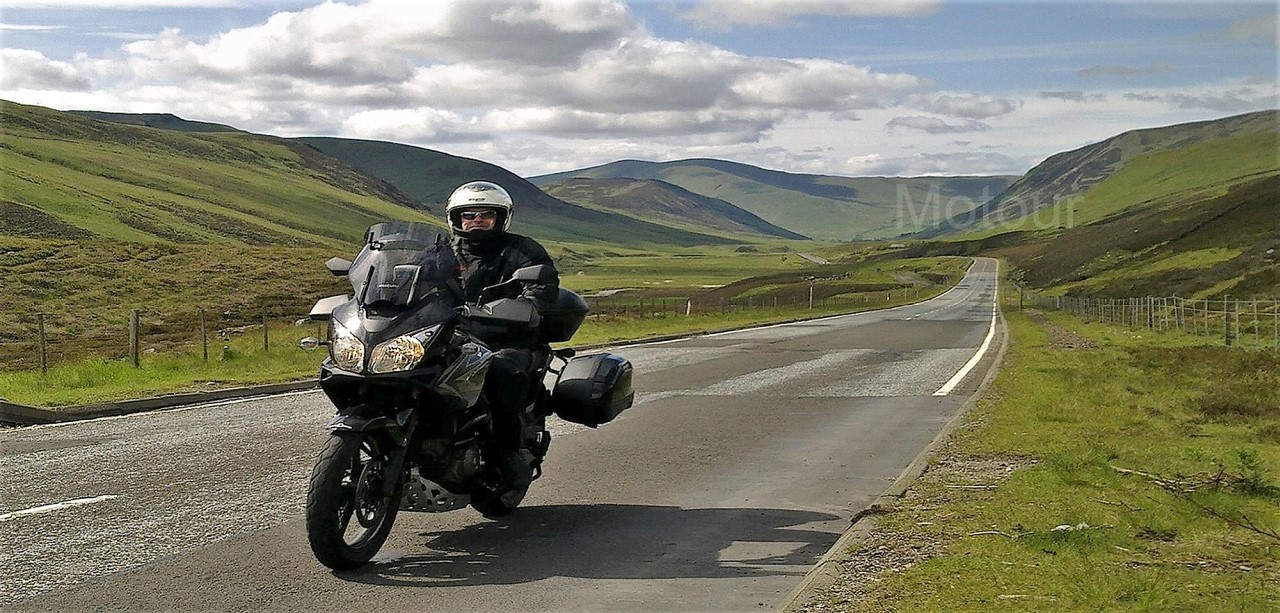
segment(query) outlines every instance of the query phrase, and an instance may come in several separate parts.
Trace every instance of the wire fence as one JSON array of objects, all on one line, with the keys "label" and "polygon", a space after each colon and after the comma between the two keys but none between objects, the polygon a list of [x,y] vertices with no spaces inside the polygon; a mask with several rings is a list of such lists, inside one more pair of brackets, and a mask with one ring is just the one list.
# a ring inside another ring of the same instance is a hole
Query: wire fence
[{"label": "wire fence", "polygon": [[1280,351],[1280,300],[1274,299],[1193,299],[1180,297],[1100,298],[1080,298],[1061,296],[1046,296],[1020,289],[1009,299],[1017,301],[1020,308],[1028,305],[1066,312],[1086,320],[1157,333],[1181,333],[1217,339],[1225,346]]},{"label": "wire fence", "polygon": [[36,313],[24,316],[9,317],[5,333],[0,338],[0,369],[11,371],[46,370],[56,364],[93,358],[112,360],[126,359],[136,366],[144,356],[158,354],[194,353],[206,360],[218,358],[231,350],[233,341],[242,345],[246,339],[261,339],[260,348],[295,347],[299,336],[322,334],[324,327],[305,318],[312,302],[280,301],[255,306],[200,306],[176,309],[141,308],[106,314],[95,312]]},{"label": "wire fence", "polygon": [[[208,360],[224,357],[234,343],[259,347],[264,351],[296,347],[301,336],[324,336],[326,326],[305,317],[314,302],[308,298],[268,302],[255,307],[210,305],[174,309],[140,308],[107,315],[98,312],[9,314],[0,334],[0,369],[11,372],[45,370],[57,364],[91,358],[129,361],[136,366],[149,355],[186,353]],[[696,316],[764,310],[828,310],[915,300],[938,291],[938,285],[928,285],[854,294],[824,295],[821,290],[787,296],[752,296],[729,299],[633,296],[622,293],[605,296],[587,296],[590,321],[605,322],[622,318],[654,318]]]}]

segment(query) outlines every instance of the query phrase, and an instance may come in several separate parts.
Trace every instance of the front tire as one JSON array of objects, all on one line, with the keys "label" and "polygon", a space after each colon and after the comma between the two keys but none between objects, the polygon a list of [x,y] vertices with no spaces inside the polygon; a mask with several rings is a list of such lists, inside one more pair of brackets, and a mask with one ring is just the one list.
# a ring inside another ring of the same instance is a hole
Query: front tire
[{"label": "front tire", "polygon": [[399,475],[388,475],[389,451],[370,433],[342,433],[331,436],[318,457],[311,476],[306,508],[306,524],[309,542],[315,557],[324,565],[335,570],[349,570],[360,566],[371,560],[385,542],[399,510],[401,491],[398,483],[390,497],[380,495],[385,479],[399,479]]}]

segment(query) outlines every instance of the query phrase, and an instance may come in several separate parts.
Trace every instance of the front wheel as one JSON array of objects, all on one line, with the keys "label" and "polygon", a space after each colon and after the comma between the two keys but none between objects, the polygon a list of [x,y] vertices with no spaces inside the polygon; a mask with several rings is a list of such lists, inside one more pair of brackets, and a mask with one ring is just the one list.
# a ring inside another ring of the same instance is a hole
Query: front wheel
[{"label": "front wheel", "polygon": [[401,490],[397,484],[391,496],[382,495],[385,479],[398,479],[398,475],[387,475],[390,451],[369,433],[343,433],[332,435],[318,457],[311,476],[306,505],[306,524],[309,542],[315,556],[324,565],[335,570],[347,570],[366,564],[375,555],[387,538],[399,508]]}]

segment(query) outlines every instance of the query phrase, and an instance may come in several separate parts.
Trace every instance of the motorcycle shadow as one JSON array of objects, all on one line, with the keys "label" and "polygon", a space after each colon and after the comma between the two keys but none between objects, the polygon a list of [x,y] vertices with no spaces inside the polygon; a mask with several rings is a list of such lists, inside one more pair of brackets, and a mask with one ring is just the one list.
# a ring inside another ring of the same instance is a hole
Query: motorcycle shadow
[{"label": "motorcycle shadow", "polygon": [[431,587],[518,584],[559,576],[579,578],[622,579],[705,578],[788,575],[802,577],[834,543],[840,534],[802,527],[807,524],[837,520],[838,516],[810,511],[751,508],[684,508],[669,506],[604,504],[596,505],[555,505],[523,507],[507,518],[486,519],[453,532],[423,532],[422,553],[381,556],[362,569],[339,575],[346,580],[374,585]]}]

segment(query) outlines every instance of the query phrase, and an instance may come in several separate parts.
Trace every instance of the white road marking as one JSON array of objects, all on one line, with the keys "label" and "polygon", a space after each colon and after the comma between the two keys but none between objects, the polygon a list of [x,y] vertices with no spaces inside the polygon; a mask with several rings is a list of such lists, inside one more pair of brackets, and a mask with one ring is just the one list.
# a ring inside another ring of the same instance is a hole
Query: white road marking
[{"label": "white road marking", "polygon": [[698,390],[687,391],[692,395],[750,395],[774,387],[783,385],[795,379],[838,367],[874,352],[869,349],[854,349],[850,350],[832,352],[815,359],[795,362],[785,366],[752,372],[719,382]]},{"label": "white road marking", "polygon": [[0,522],[5,522],[25,516],[47,513],[66,509],[110,500],[119,497],[116,495],[104,495],[90,498],[83,498],[25,509],[3,514],[0,514]]},{"label": "white road marking", "polygon": [[935,396],[945,396],[951,392],[979,362],[989,348],[995,334],[997,309],[993,303],[992,312],[992,316],[988,333],[984,341],[978,350],[968,362],[945,384],[931,395]]}]

